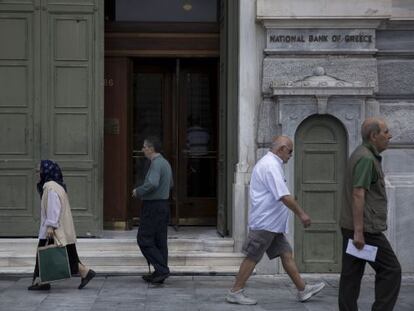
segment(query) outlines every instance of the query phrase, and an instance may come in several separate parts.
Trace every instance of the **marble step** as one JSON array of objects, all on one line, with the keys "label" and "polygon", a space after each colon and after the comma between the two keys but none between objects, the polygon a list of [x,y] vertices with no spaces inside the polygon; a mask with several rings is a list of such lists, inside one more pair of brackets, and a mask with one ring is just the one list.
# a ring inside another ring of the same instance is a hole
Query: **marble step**
[{"label": "marble step", "polygon": [[[243,254],[239,253],[219,253],[192,251],[188,251],[184,252],[169,252],[169,265],[174,266],[238,266],[243,258]],[[87,265],[92,267],[101,266],[147,266],[147,262],[140,252],[137,250],[135,251],[126,251],[122,252],[106,251],[89,251],[79,252],[80,259]],[[15,252],[0,251],[0,267],[18,267],[33,266],[35,259],[35,253],[29,254],[19,254]]]},{"label": "marble step", "polygon": [[[191,251],[218,252],[228,253],[233,251],[234,242],[233,239],[227,238],[204,239],[178,238],[180,239],[168,238],[169,251]],[[109,251],[136,251],[138,247],[135,239],[128,238],[116,239],[78,239],[77,246],[79,253],[90,250]],[[0,239],[0,251],[15,251],[21,253],[31,253],[35,252],[37,244],[37,239],[29,238],[23,238],[19,239]]]},{"label": "marble step", "polygon": [[[181,274],[236,274],[240,264],[244,257],[243,253],[233,253],[234,240],[227,238],[193,239],[191,238],[169,239],[169,263],[172,273]],[[110,239],[78,239],[77,247],[80,258],[85,264],[91,267],[99,273],[106,274],[141,274],[147,271],[147,263],[138,248],[135,239],[128,238]],[[0,274],[28,274],[32,273],[35,261],[37,239],[26,239],[0,239]]]}]

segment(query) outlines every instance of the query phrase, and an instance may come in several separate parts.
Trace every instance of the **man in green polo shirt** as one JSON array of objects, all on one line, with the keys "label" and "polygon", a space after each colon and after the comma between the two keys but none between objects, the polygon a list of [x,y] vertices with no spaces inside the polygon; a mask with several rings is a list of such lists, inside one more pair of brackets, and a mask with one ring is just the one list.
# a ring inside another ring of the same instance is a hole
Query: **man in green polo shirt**
[{"label": "man in green polo shirt", "polygon": [[392,137],[385,121],[380,118],[368,118],[362,123],[361,132],[363,143],[355,149],[349,160],[345,180],[345,187],[344,200],[341,212],[340,222],[343,238],[342,268],[339,287],[339,311],[358,311],[357,300],[359,295],[361,281],[367,261],[345,253],[350,238],[357,249],[362,249],[365,244],[377,246],[378,250],[375,262],[368,262],[376,272],[375,291],[375,301],[372,308],[373,311],[392,311],[399,293],[401,281],[401,266],[391,246],[383,233],[387,228],[387,200],[384,176],[382,169],[380,153],[388,148],[389,141]]},{"label": "man in green polo shirt", "polygon": [[169,202],[170,190],[173,185],[172,170],[170,165],[166,159],[161,155],[161,143],[157,138],[149,137],[144,140],[143,149],[144,154],[151,162],[150,167],[145,177],[144,183],[133,190],[132,197],[139,197],[143,202],[140,218],[140,223],[137,235],[137,242],[143,255],[147,260],[149,264],[153,265],[155,270],[152,274],[142,276],[146,282],[158,284],[163,283],[170,273],[168,265],[168,249],[167,242],[168,224],[170,216]]}]

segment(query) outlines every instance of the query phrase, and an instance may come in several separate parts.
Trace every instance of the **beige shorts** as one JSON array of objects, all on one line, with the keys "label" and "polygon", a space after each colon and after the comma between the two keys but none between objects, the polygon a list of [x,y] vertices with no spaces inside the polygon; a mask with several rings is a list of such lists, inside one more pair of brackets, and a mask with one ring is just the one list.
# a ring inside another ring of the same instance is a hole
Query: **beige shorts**
[{"label": "beige shorts", "polygon": [[250,259],[256,262],[256,263],[260,261],[266,251],[267,256],[268,255],[269,259],[273,259],[278,257],[282,254],[292,252],[292,249],[284,234],[282,233],[276,233],[264,230],[250,230],[246,241],[243,246],[242,250],[245,255]]}]

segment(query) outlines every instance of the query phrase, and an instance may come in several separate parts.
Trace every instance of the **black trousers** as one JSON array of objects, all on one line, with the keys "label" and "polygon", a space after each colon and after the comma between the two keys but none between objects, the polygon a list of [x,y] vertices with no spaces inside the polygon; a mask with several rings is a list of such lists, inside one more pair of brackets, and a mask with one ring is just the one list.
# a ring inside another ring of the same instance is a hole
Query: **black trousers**
[{"label": "black trousers", "polygon": [[[376,262],[368,262],[375,271],[375,301],[372,307],[372,311],[392,311],[397,300],[401,283],[401,266],[391,246],[383,233],[364,233],[365,243],[371,245],[378,246]],[[342,268],[339,286],[339,311],[358,311],[357,301],[360,291],[361,280],[364,272],[366,261],[350,255],[346,254],[346,250],[348,239],[353,239],[354,232],[346,229],[342,229],[343,243]]]},{"label": "black trousers", "polygon": [[[81,263],[79,259],[77,251],[76,246],[75,244],[67,244],[66,247],[68,253],[68,257],[72,276],[73,275],[75,275],[79,273],[79,268],[78,264]],[[33,276],[33,282],[37,276],[38,278],[39,276],[39,269],[38,256],[36,251],[36,262],[34,271]],[[38,246],[38,247],[42,247],[46,245],[47,243],[47,239],[39,239]],[[54,242],[53,238],[49,240],[49,244],[53,244]]]},{"label": "black trousers", "polygon": [[168,248],[167,243],[168,225],[170,216],[169,201],[167,200],[145,200],[143,203],[143,207],[141,211],[140,223],[137,235],[137,243],[143,255],[151,265],[152,264],[157,274],[166,274],[170,272],[168,265]]}]

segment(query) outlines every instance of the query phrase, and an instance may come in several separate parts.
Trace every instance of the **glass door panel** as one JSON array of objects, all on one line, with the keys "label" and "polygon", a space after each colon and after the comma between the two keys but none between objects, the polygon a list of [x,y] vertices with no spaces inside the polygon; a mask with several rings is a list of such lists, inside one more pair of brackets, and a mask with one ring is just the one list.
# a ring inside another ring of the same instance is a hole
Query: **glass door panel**
[{"label": "glass door panel", "polygon": [[216,197],[216,172],[215,168],[216,158],[216,147],[214,134],[215,122],[215,115],[211,106],[210,81],[208,74],[202,73],[194,73],[186,72],[183,97],[185,97],[187,122],[186,123],[186,143],[183,155],[187,163],[187,182],[186,193],[187,197]]},{"label": "glass door panel", "polygon": [[213,62],[204,64],[200,62],[183,61],[180,73],[180,125],[181,123],[179,161],[182,165],[179,176],[180,191],[178,192],[179,198],[179,206],[180,222],[190,224],[216,225],[217,203],[217,90],[216,67]]},{"label": "glass door panel", "polygon": [[162,110],[163,96],[162,97],[163,74],[159,73],[145,73],[139,72],[134,75],[133,83],[134,93],[133,118],[133,136],[132,140],[133,150],[133,169],[134,183],[138,185],[142,184],[149,166],[149,160],[146,159],[142,151],[142,148],[144,140],[147,136],[155,136],[162,140],[163,136]]},{"label": "glass door panel", "polygon": [[217,60],[203,61],[205,60],[135,60],[133,86],[134,99],[133,108],[133,135],[132,139],[133,177],[135,185],[142,184],[150,164],[141,151],[144,139],[149,136],[155,136],[161,139],[164,150],[163,154],[170,162],[173,169],[175,184],[172,194],[171,205],[172,222],[177,225],[191,224],[208,225],[215,225],[217,212],[217,65]]},{"label": "glass door panel", "polygon": [[[171,122],[169,119],[171,115],[171,86],[172,76],[169,68],[158,64],[143,64],[140,62],[135,62],[134,66],[133,81],[133,97],[132,122],[133,126],[132,133],[132,155],[133,169],[132,176],[134,187],[142,184],[151,162],[143,155],[142,148],[144,139],[151,136],[159,138],[163,146],[163,155],[171,162]],[[132,205],[134,208],[133,214],[135,218],[139,217],[142,202],[139,201]]]}]

